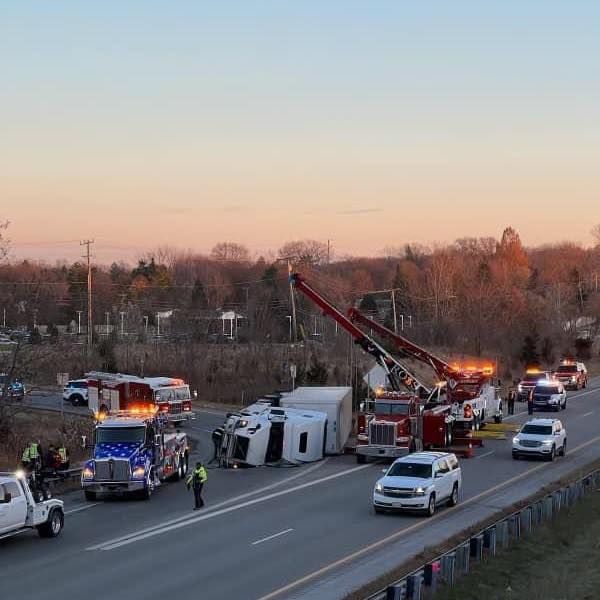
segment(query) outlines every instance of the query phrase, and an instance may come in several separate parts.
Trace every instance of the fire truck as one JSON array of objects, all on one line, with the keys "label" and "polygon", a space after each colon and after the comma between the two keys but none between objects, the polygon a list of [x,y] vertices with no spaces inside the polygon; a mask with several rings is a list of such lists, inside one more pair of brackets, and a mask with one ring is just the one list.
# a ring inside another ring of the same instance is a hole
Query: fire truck
[{"label": "fire truck", "polygon": [[503,420],[502,402],[497,389],[493,384],[494,368],[489,364],[478,365],[470,364],[463,366],[456,363],[450,364],[365,315],[355,308],[348,310],[351,321],[360,323],[393,343],[396,349],[430,366],[434,371],[439,380],[439,385],[444,387],[446,392],[446,402],[451,405],[451,412],[454,419],[454,428],[477,430],[492,418],[497,424]]},{"label": "fire truck", "polygon": [[442,385],[431,390],[391,354],[361,330],[345,315],[314,289],[297,273],[290,273],[290,283],[323,310],[324,314],[331,317],[352,336],[356,344],[373,357],[386,373],[389,389],[379,390],[374,401],[367,401],[361,405],[357,420],[358,426],[356,453],[357,462],[363,463],[370,457],[395,458],[424,448],[437,447],[448,447],[452,442],[452,422],[451,406],[444,399]]},{"label": "fire truck", "polygon": [[189,386],[181,379],[165,377],[147,377],[143,378],[131,375],[117,373],[91,372],[86,374],[88,385],[88,406],[93,413],[107,413],[128,409],[137,405],[155,405],[160,413],[164,415],[169,421],[180,423],[193,418],[192,404]]},{"label": "fire truck", "polygon": [[186,434],[168,429],[169,423],[166,413],[160,412],[154,403],[137,403],[124,410],[98,414],[94,432],[93,458],[85,463],[81,476],[81,484],[87,500],[95,500],[98,493],[124,495],[136,495],[148,500],[157,486],[169,479],[178,480],[187,474],[189,449]]}]

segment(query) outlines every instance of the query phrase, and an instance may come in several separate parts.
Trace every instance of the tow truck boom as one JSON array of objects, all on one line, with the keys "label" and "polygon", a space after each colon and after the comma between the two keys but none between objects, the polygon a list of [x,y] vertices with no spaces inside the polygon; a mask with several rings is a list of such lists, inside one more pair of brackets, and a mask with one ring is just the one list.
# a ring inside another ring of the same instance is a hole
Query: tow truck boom
[{"label": "tow truck boom", "polygon": [[430,397],[433,392],[420,381],[394,357],[353,323],[348,317],[341,312],[329,301],[310,286],[299,273],[290,273],[290,283],[313,302],[320,307],[324,314],[332,318],[353,337],[356,344],[373,357],[386,373],[391,387],[393,391],[400,391],[403,386],[410,391],[421,396]]}]

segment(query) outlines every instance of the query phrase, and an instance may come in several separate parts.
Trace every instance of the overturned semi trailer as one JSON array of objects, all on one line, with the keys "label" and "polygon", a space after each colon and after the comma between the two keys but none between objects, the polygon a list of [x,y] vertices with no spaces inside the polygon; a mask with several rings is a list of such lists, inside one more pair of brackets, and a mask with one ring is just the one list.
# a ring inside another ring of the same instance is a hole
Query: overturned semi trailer
[{"label": "overturned semi trailer", "polygon": [[273,407],[269,402],[258,402],[237,413],[229,413],[225,421],[216,449],[217,458],[222,465],[241,464],[256,466],[281,462],[297,463],[317,461],[323,458],[326,437],[327,415],[320,411]]}]

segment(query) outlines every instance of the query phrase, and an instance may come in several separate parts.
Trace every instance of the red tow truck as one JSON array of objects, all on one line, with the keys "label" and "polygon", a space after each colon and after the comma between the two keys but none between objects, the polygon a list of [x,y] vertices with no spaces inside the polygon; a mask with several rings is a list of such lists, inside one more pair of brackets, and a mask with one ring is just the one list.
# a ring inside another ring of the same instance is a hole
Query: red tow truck
[{"label": "red tow truck", "polygon": [[323,310],[324,314],[331,317],[354,338],[355,343],[374,358],[386,373],[389,390],[379,390],[374,401],[370,400],[362,404],[357,419],[358,426],[356,452],[357,462],[362,463],[370,457],[394,458],[429,447],[446,448],[452,443],[452,422],[451,407],[445,399],[443,385],[430,389],[384,348],[361,330],[345,315],[314,289],[297,273],[290,273],[290,283]]}]

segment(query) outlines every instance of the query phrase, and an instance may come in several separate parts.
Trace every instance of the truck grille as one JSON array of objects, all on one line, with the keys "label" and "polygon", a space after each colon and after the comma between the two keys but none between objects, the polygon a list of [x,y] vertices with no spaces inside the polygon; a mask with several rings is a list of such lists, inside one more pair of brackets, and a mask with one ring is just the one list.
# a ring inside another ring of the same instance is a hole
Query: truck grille
[{"label": "truck grille", "polygon": [[540,441],[532,440],[520,440],[520,445],[524,447],[538,447],[542,444],[541,443]]},{"label": "truck grille", "polygon": [[169,413],[172,414],[181,414],[182,412],[182,403],[170,403],[169,406]]},{"label": "truck grille", "polygon": [[[110,460],[97,460],[95,464],[95,476],[97,480],[108,481],[127,481],[130,477],[130,470],[129,461],[125,459],[108,459]],[[112,460],[113,464],[112,477],[111,475],[111,471],[109,463]]]},{"label": "truck grille", "polygon": [[413,497],[414,493],[413,488],[405,488],[383,487],[383,495],[387,497],[400,498],[409,498]]},{"label": "truck grille", "polygon": [[369,445],[392,446],[396,446],[396,425],[392,423],[381,423],[371,422],[369,425]]}]

